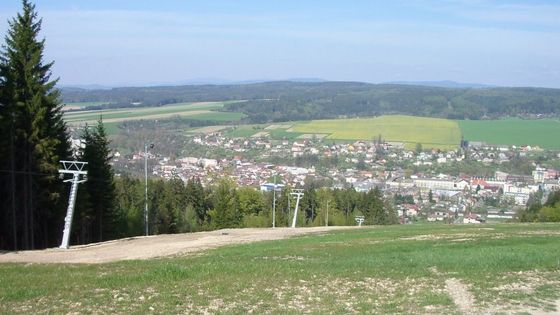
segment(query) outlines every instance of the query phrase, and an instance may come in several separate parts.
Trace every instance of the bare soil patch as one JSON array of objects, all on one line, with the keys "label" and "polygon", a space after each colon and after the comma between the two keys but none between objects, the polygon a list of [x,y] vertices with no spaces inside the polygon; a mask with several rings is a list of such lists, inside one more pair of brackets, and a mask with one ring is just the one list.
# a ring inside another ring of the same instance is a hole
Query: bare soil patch
[{"label": "bare soil patch", "polygon": [[143,237],[135,237],[85,245],[72,246],[68,249],[50,248],[52,249],[12,252],[0,253],[0,263],[14,262],[19,263],[104,263],[124,260],[147,259],[201,251],[226,245],[246,243],[267,240],[275,240],[300,235],[326,232],[341,229],[348,229],[356,227],[313,227],[309,228],[268,228],[226,229],[208,232],[160,235]]},{"label": "bare soil patch", "polygon": [[475,303],[474,298],[465,284],[459,280],[454,278],[450,278],[445,281],[445,286],[448,293],[451,297],[459,309],[463,314],[469,314],[473,313],[473,307]]}]

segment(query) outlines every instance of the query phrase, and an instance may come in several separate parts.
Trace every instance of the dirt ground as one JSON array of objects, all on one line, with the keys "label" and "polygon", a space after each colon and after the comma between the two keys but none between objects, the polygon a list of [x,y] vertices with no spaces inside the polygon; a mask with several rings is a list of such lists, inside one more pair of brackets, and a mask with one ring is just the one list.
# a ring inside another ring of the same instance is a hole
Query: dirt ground
[{"label": "dirt ground", "polygon": [[254,228],[242,229],[226,229],[208,232],[160,235],[143,237],[135,237],[85,245],[72,246],[68,249],[50,248],[52,249],[0,253],[0,263],[12,262],[25,263],[102,263],[125,260],[142,259],[175,255],[203,250],[233,244],[237,244],[268,240],[275,240],[300,235],[325,232],[340,229],[356,228],[354,227],[313,227],[311,228],[268,228],[258,229]]}]

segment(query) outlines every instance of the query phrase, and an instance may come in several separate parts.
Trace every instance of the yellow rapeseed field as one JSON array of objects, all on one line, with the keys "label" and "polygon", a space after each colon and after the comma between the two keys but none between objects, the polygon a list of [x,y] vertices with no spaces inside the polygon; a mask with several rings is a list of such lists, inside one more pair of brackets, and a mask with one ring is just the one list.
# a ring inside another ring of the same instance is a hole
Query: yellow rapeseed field
[{"label": "yellow rapeseed field", "polygon": [[421,143],[424,148],[433,148],[448,149],[457,147],[460,142],[461,132],[458,123],[452,120],[432,118],[397,115],[386,115],[381,117],[344,119],[318,120],[298,123],[292,127],[293,132],[324,134],[329,134],[328,139],[351,140],[372,140],[380,135],[384,140],[392,142],[402,142],[409,148],[414,147],[417,143]]}]

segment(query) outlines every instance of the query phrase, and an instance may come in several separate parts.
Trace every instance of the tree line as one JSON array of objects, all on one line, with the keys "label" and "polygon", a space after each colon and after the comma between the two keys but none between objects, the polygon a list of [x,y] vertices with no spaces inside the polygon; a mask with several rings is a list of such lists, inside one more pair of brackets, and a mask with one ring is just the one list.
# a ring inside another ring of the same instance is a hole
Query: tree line
[{"label": "tree line", "polygon": [[102,101],[110,104],[89,108],[96,109],[123,107],[130,107],[132,102],[141,104],[136,106],[161,106],[167,104],[180,102],[246,100],[246,101],[229,103],[224,106],[224,111],[242,112],[247,115],[246,122],[255,123],[337,118],[342,116],[349,117],[399,114],[456,119],[486,119],[513,116],[527,117],[556,116],[560,114],[560,90],[543,88],[451,88],[390,84],[373,84],[354,82],[266,82],[241,85],[201,85],[155,87],[146,88],[136,87],[101,90],[62,89],[63,99],[67,102],[92,101]]},{"label": "tree line", "polygon": [[539,191],[531,196],[527,204],[526,208],[518,212],[518,217],[521,222],[560,222],[560,190],[555,191],[550,193],[543,205],[541,201],[543,197],[543,192]]},{"label": "tree line", "polygon": [[[271,227],[274,207],[276,227],[286,227],[291,225],[297,199],[291,194],[292,188],[288,186],[277,192],[275,199],[273,192],[263,192],[253,187],[239,187],[228,178],[221,179],[214,185],[204,188],[198,178],[191,178],[185,183],[179,178],[169,180],[149,179],[148,184],[149,234],[196,232],[224,228]],[[365,216],[365,224],[397,224],[398,219],[391,201],[384,199],[380,190],[374,189],[368,192],[357,192],[353,188],[339,189],[316,188],[311,185],[303,190],[304,194],[300,201],[297,219],[297,227],[333,225],[356,225],[355,216]],[[113,217],[118,219],[115,224],[118,237],[144,235],[144,180],[124,175],[115,180],[116,197]]]}]

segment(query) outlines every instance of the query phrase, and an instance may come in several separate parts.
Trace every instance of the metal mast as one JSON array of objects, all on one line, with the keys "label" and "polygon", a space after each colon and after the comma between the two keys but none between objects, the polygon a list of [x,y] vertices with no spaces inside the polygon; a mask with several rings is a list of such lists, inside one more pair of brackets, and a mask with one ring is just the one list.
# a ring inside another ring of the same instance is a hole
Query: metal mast
[{"label": "metal mast", "polygon": [[273,199],[273,215],[272,213],[273,218],[272,223],[272,227],[275,228],[275,217],[276,199],[276,174],[274,174],[274,182]]},{"label": "metal mast", "polygon": [[144,210],[145,218],[145,236],[149,236],[148,219],[148,201],[147,203],[148,195],[148,190],[147,171],[147,150],[148,146],[146,143],[145,146],[144,158],[145,174],[145,212]]},{"label": "metal mast", "polygon": [[152,149],[154,146],[154,144],[145,144],[144,160],[145,172],[145,209],[144,213],[145,215],[145,235],[148,236],[149,234],[149,227],[148,208],[148,185],[147,164],[147,160],[148,148]]},{"label": "metal mast", "polygon": [[297,215],[299,206],[299,202],[302,196],[304,195],[303,190],[304,189],[294,189],[294,192],[290,193],[290,195],[296,196],[296,207],[295,205],[294,215],[291,228],[295,228],[296,227]]},{"label": "metal mast", "polygon": [[326,212],[325,226],[328,226],[328,218],[329,204],[329,200],[327,200],[326,207],[327,205]]},{"label": "metal mast", "polygon": [[[62,241],[61,242],[60,248],[67,249],[69,246],[69,240],[71,229],[77,192],[79,183],[84,183],[87,179],[87,171],[84,170],[85,165],[87,165],[87,162],[72,161],[66,161],[62,160],[63,169],[59,169],[62,179],[65,174],[71,174],[74,176],[70,179],[67,179],[62,182],[71,182],[72,184],[69,198],[69,202],[65,219]],[[83,179],[79,178],[83,175]]]}]

